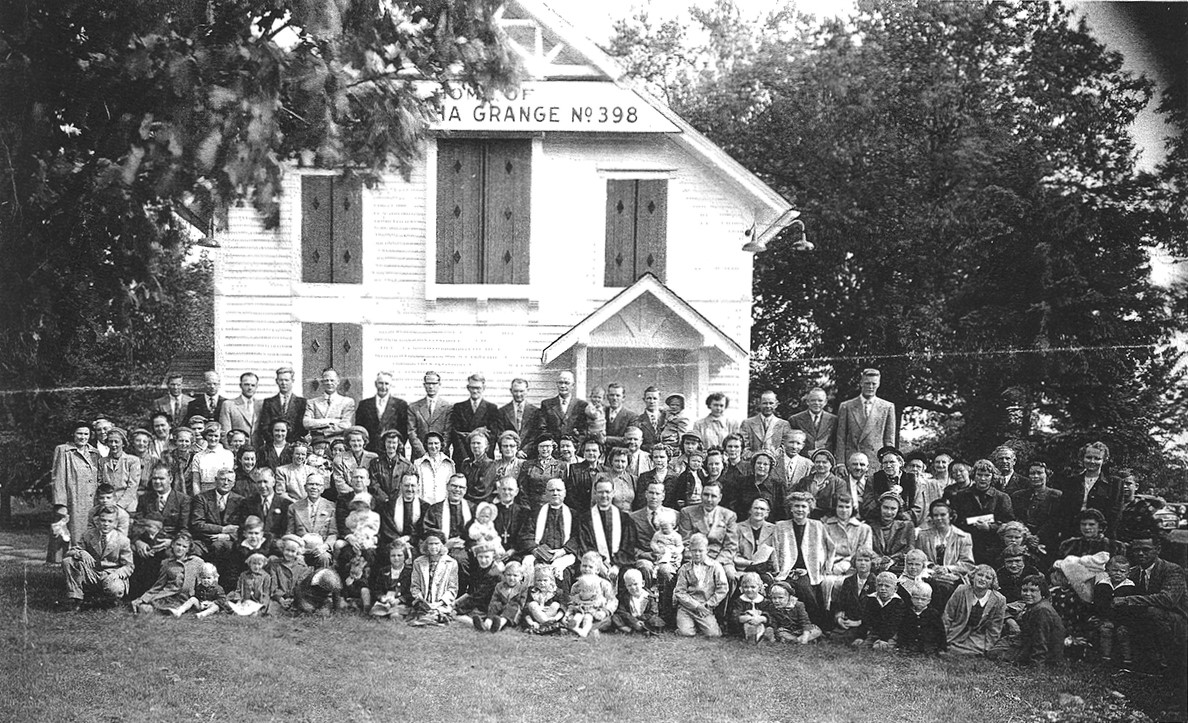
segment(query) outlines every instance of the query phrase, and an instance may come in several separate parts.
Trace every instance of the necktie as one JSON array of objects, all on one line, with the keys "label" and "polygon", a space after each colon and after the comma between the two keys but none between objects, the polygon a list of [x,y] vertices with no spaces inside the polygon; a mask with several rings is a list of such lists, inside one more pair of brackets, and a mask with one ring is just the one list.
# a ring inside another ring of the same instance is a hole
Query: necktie
[{"label": "necktie", "polygon": [[522,420],[522,405],[517,404],[515,408],[515,426],[517,431],[519,431],[521,426]]},{"label": "necktie", "polygon": [[429,416],[432,417],[434,412],[435,402],[433,398],[429,398],[428,402],[428,406]]},{"label": "necktie", "polygon": [[1144,593],[1149,592],[1149,571],[1145,569],[1141,572],[1140,581],[1140,587]]},{"label": "necktie", "polygon": [[226,501],[226,495],[217,495],[218,505],[218,509],[221,513],[225,511]]},{"label": "necktie", "polygon": [[650,521],[653,528],[657,527],[658,511],[653,511],[650,516]]},{"label": "necktie", "polygon": [[171,406],[171,415],[172,419],[176,422],[179,412],[179,404],[177,398],[173,398]]},{"label": "necktie", "polygon": [[869,400],[864,400],[863,404],[864,414],[865,416],[869,417],[871,413],[872,406],[872,402]]},{"label": "necktie", "polygon": [[288,404],[289,402],[287,397],[282,397],[281,407],[282,415],[287,414]]},{"label": "necktie", "polygon": [[206,401],[208,410],[213,414],[215,410],[215,405],[214,398],[210,396],[207,396]]},{"label": "necktie", "polygon": [[158,498],[158,512],[164,513],[163,512],[166,502],[165,498]]}]

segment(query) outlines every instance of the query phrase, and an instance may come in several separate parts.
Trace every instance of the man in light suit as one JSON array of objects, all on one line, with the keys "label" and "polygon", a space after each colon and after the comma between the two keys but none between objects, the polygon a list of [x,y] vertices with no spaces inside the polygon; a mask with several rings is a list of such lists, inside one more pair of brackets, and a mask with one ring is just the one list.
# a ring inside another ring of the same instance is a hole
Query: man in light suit
[{"label": "man in light suit", "polygon": [[218,420],[222,405],[228,400],[219,395],[220,383],[220,377],[218,373],[212,370],[204,373],[203,380],[203,394],[192,399],[187,407],[185,417],[187,421],[196,416],[201,416],[207,421]]},{"label": "man in light suit", "polygon": [[948,500],[938,498],[930,504],[928,512],[931,525],[918,531],[914,546],[927,556],[932,574],[929,581],[935,591],[934,607],[942,609],[956,588],[975,567],[972,535],[952,525],[951,506]]},{"label": "man in light suit", "polygon": [[410,441],[414,447],[413,460],[425,455],[424,445],[425,437],[430,431],[435,432],[448,442],[451,438],[449,426],[449,419],[452,403],[438,396],[441,382],[438,374],[432,370],[424,374],[423,385],[427,396],[409,405],[415,434]]},{"label": "man in light suit", "polygon": [[[837,415],[824,411],[827,398],[825,390],[818,387],[809,391],[804,398],[807,409],[792,416],[789,421],[792,428],[804,431],[806,435],[806,444],[805,453],[809,454],[818,449],[834,450],[838,419]],[[839,462],[845,462],[840,457]]]},{"label": "man in light suit", "polygon": [[783,445],[791,428],[789,422],[774,415],[778,405],[777,393],[769,390],[762,393],[759,400],[759,414],[745,420],[741,423],[738,433],[742,438],[744,446],[744,455],[749,459],[754,453],[762,450],[772,453]]},{"label": "man in light suit", "polygon": [[276,370],[277,395],[264,400],[261,423],[257,427],[261,433],[256,445],[261,446],[267,441],[264,437],[270,433],[274,421],[281,418],[288,422],[289,427],[286,439],[290,444],[305,436],[304,417],[307,406],[306,399],[295,394],[294,389],[295,370],[291,367],[283,366]]},{"label": "man in light suit", "polygon": [[235,399],[230,400],[223,404],[220,411],[219,422],[224,433],[236,430],[244,432],[249,440],[258,441],[261,435],[257,432],[257,423],[262,420],[263,404],[262,400],[254,397],[258,384],[258,376],[251,372],[245,372],[240,378],[241,395]]},{"label": "man in light suit", "polygon": [[499,409],[496,432],[497,436],[507,431],[515,431],[520,437],[520,449],[519,456],[525,458],[530,454],[534,454],[538,440],[544,433],[544,420],[539,408],[535,405],[526,402],[526,396],[529,386],[526,380],[518,378],[512,381],[509,389],[513,400]]},{"label": "man in light suit", "polygon": [[588,424],[586,413],[587,401],[575,398],[572,394],[575,382],[573,372],[563,371],[557,377],[557,396],[543,400],[540,408],[544,416],[546,432],[557,440],[563,436],[584,437]]},{"label": "man in light suit", "polygon": [[171,372],[166,379],[167,394],[155,400],[150,409],[150,416],[158,412],[162,412],[168,415],[172,427],[184,425],[187,418],[186,413],[193,398],[183,392],[183,375]]},{"label": "man in light suit", "polygon": [[607,405],[604,411],[606,422],[606,443],[608,448],[624,445],[624,436],[628,427],[632,426],[637,414],[623,406],[624,390],[623,386],[617,382],[613,382],[606,387],[606,399]]},{"label": "man in light suit", "polygon": [[320,436],[328,440],[340,438],[346,429],[354,425],[356,406],[355,400],[337,393],[339,380],[337,372],[332,368],[328,368],[323,371],[320,382],[323,395],[308,401],[303,421],[304,427],[314,433],[315,439]]},{"label": "man in light suit", "polygon": [[452,435],[453,458],[456,465],[462,465],[471,455],[469,439],[471,432],[481,429],[485,430],[488,442],[485,455],[491,459],[492,434],[498,425],[499,410],[494,404],[483,399],[485,388],[485,376],[476,373],[470,375],[467,380],[469,399],[454,404],[450,412],[449,425]]},{"label": "man in light suit", "polygon": [[839,408],[835,457],[840,460],[847,459],[855,452],[862,452],[870,459],[877,459],[877,449],[888,446],[895,446],[897,433],[896,426],[896,411],[894,405],[875,396],[881,381],[880,370],[869,368],[862,371],[860,382],[860,395],[841,404]]},{"label": "man in light suit", "polygon": [[376,395],[359,402],[355,417],[356,424],[368,430],[370,442],[367,449],[378,454],[383,451],[382,432],[389,430],[397,430],[403,438],[413,437],[414,429],[409,412],[409,405],[403,400],[389,394],[392,376],[389,372],[380,372],[375,379]]},{"label": "man in light suit", "polygon": [[335,513],[335,504],[321,496],[325,486],[324,476],[312,473],[305,482],[306,498],[292,504],[288,507],[287,532],[301,537],[313,533],[322,539],[324,546],[316,551],[307,551],[305,557],[308,565],[329,568],[331,560],[330,552],[338,535]]}]

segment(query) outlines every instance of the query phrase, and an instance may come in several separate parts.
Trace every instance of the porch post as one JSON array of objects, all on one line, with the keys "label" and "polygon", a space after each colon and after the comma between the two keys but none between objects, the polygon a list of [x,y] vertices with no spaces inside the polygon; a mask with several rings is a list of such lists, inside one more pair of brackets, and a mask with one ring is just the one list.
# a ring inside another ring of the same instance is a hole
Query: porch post
[{"label": "porch post", "polygon": [[704,398],[710,393],[710,348],[704,346],[697,349],[697,385],[695,391],[695,399],[687,401],[687,408],[698,410],[698,415],[689,415],[694,418],[699,418]]},{"label": "porch post", "polygon": [[587,354],[588,346],[582,343],[578,343],[573,346],[575,388],[573,391],[574,398],[584,399],[588,393],[587,384],[588,375],[587,360]]}]

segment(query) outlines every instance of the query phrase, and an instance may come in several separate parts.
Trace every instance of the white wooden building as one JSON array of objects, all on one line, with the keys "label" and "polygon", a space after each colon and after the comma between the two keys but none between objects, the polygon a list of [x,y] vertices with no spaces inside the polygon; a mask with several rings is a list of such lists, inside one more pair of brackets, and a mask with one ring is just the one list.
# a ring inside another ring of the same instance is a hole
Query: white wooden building
[{"label": "white wooden building", "polygon": [[334,173],[294,168],[287,174],[279,228],[267,231],[252,208],[233,209],[215,255],[215,362],[231,395],[240,372],[256,371],[262,394],[274,394],[273,369],[290,364],[303,375],[303,395],[314,395],[320,369],[333,364],[350,383],[346,393],[361,399],[374,393],[371,380],[381,369],[394,373],[393,392],[411,401],[422,396],[421,377],[430,368],[441,374],[444,398],[465,399],[465,378],[475,371],[486,375],[489,398],[503,404],[512,378],[527,378],[532,402],[554,394],[556,373],[573,369],[579,396],[595,385],[623,382],[628,406],[638,409],[645,386],[686,394],[692,419],[704,415],[703,400],[710,391],[725,391],[734,401],[730,413],[746,413],[753,255],[797,216],[785,200],[655,99],[623,80],[616,64],[551,10],[534,0],[514,0],[505,5],[501,21],[532,74],[516,95],[486,104],[467,97],[449,99],[419,164],[407,181],[395,174],[374,191],[347,184]]}]

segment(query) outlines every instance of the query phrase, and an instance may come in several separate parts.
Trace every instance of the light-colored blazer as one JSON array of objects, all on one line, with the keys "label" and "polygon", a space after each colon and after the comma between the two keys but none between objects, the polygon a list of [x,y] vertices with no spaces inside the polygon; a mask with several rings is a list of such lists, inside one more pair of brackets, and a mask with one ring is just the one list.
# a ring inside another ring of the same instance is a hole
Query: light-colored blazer
[{"label": "light-colored blazer", "polygon": [[284,485],[287,495],[295,501],[304,498],[306,494],[305,483],[310,474],[319,473],[318,469],[308,464],[298,465],[291,463],[276,468],[275,479]]},{"label": "light-colored blazer", "polygon": [[442,604],[453,607],[458,591],[458,564],[451,556],[443,554],[437,563],[432,575],[430,576],[430,559],[425,555],[418,557],[413,563],[411,578],[411,593],[414,600],[427,603],[431,605]]},{"label": "light-colored blazer", "polygon": [[307,399],[307,403],[303,423],[306,429],[319,432],[327,438],[335,438],[341,435],[344,430],[354,424],[354,419],[356,403],[353,398],[334,393],[328,400],[325,396]]},{"label": "light-colored blazer", "polygon": [[289,507],[287,529],[289,534],[294,534],[301,536],[310,533],[315,533],[328,543],[332,543],[337,536],[337,526],[335,518],[335,504],[323,498],[318,498],[312,511],[308,498],[296,502]]},{"label": "light-colored blazer", "polygon": [[792,429],[789,422],[773,415],[769,422],[765,436],[763,416],[757,415],[744,420],[740,425],[738,432],[743,439],[744,447],[744,453],[748,459],[754,452],[762,450],[773,452],[783,445]]},{"label": "light-colored blazer", "polygon": [[834,546],[822,523],[811,519],[806,520],[802,543],[803,550],[797,544],[793,521],[789,519],[775,524],[776,545],[775,564],[777,579],[787,578],[802,551],[810,585],[819,585],[826,571],[826,566],[833,558]]},{"label": "light-colored blazer", "polygon": [[223,429],[224,434],[232,430],[240,430],[248,435],[248,444],[256,442],[255,432],[258,424],[262,420],[263,401],[258,398],[247,399],[242,396],[229,400],[222,405],[219,416],[219,422]]},{"label": "light-colored blazer", "polygon": [[775,549],[776,543],[775,524],[765,521],[761,526],[757,541],[751,530],[750,522],[744,520],[736,525],[736,545],[737,551],[735,559],[736,565],[742,562],[742,566],[749,565],[751,559],[755,556],[758,546],[767,545]]},{"label": "light-colored blazer", "polygon": [[736,549],[737,515],[731,510],[718,505],[708,514],[700,504],[683,507],[678,516],[678,530],[687,543],[692,534],[699,532],[709,538],[708,553],[710,557],[725,565],[732,564]]},{"label": "light-colored blazer", "polygon": [[841,403],[838,414],[838,424],[835,457],[839,463],[844,463],[854,452],[861,452],[867,455],[873,468],[878,467],[877,450],[884,446],[894,445],[896,438],[896,411],[893,404],[876,396],[873,400],[871,413],[868,418],[864,412],[863,398],[860,396]]},{"label": "light-colored blazer", "polygon": [[[945,544],[944,561],[943,566],[950,569],[954,573],[963,577],[969,574],[975,567],[972,538],[970,534],[955,527],[951,527],[949,536]],[[930,563],[937,564],[936,547],[941,541],[940,531],[932,528],[925,528],[918,531],[914,546],[925,553]]]}]

